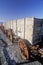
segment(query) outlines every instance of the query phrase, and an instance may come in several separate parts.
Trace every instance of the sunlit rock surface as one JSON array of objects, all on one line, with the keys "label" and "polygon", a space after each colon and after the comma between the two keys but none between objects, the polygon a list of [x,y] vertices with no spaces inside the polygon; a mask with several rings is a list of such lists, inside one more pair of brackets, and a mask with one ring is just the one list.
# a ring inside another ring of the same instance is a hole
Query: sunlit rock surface
[{"label": "sunlit rock surface", "polygon": [[[43,64],[40,63],[39,61],[31,61],[30,63],[29,60],[23,60],[20,54],[20,51],[19,52],[18,43],[13,43],[12,45],[6,45],[6,43],[4,43],[1,41],[1,38],[3,39],[6,36],[0,31],[0,58],[1,60],[0,61],[1,61],[1,65],[43,65]],[[10,41],[9,44],[10,44]],[[6,38],[7,39],[7,38]],[[4,40],[5,40],[5,39]],[[7,40],[8,41],[8,40]],[[7,43],[8,43],[8,42]]]}]

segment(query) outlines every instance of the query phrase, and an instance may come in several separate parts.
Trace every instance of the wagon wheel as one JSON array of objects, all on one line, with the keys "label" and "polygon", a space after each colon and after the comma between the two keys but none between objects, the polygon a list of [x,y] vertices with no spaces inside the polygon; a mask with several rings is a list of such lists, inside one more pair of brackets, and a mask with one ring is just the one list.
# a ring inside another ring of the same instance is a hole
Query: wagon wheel
[{"label": "wagon wheel", "polygon": [[20,51],[22,58],[26,60],[27,59],[29,59],[29,50],[24,40],[23,39],[19,39],[18,44]]}]

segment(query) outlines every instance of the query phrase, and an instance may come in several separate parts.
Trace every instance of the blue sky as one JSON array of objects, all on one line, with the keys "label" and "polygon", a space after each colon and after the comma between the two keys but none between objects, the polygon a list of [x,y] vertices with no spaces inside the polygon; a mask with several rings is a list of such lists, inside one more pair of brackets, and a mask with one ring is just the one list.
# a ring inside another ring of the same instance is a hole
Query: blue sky
[{"label": "blue sky", "polygon": [[41,18],[43,18],[43,0],[0,0],[0,21],[4,21],[11,20],[19,18],[32,17],[32,16],[38,18],[36,17]]}]

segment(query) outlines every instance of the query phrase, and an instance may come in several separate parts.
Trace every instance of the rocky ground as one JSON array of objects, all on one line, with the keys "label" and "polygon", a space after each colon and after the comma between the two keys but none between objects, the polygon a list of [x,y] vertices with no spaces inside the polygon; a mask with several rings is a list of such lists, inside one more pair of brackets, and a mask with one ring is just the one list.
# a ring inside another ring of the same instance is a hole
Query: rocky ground
[{"label": "rocky ground", "polygon": [[[0,63],[1,63],[1,65],[43,65],[43,63],[40,62],[37,60],[34,61],[32,60],[30,61],[30,60],[24,60],[22,58],[18,47],[18,43],[12,43],[12,44],[10,42],[6,42],[7,41],[9,40],[5,37],[5,35],[3,35],[3,33],[0,31]],[[4,41],[2,39],[4,39]],[[5,37],[5,38],[4,38]],[[7,39],[7,40],[6,39]],[[5,42],[4,41],[5,41]],[[6,43],[5,42],[6,42]],[[7,44],[8,43],[8,44]],[[11,45],[10,45],[11,44]]]},{"label": "rocky ground", "polygon": [[0,55],[1,58],[3,55],[3,59],[2,60],[4,64],[1,65],[12,65],[10,64],[15,65],[16,65],[17,62],[17,65],[39,65],[43,65],[43,64],[42,64],[38,61],[35,61],[23,60],[20,54],[19,49],[17,45],[19,44],[15,43],[11,46],[4,47],[0,47],[0,52],[1,50]]}]

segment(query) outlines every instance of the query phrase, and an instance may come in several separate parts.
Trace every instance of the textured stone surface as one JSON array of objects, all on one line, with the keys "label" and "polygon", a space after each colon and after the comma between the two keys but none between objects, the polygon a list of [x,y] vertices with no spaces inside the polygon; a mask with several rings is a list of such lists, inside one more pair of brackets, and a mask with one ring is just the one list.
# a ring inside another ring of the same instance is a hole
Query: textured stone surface
[{"label": "textured stone surface", "polygon": [[11,59],[12,60],[14,60],[18,63],[20,63],[20,65],[42,65],[39,61],[35,61],[31,62],[33,61],[29,62],[28,60],[23,60],[21,56],[17,45],[19,44],[15,43],[14,44],[13,46],[10,46],[6,48]]},{"label": "textured stone surface", "polygon": [[[28,18],[30,17],[27,17],[25,18],[13,20],[6,22],[3,23],[3,24],[7,30],[8,29],[10,28],[13,29],[14,33],[22,38],[24,38],[28,40],[31,44],[39,42],[39,36],[42,35],[43,35],[43,19],[40,19],[32,17]],[[40,40],[41,42],[41,38],[40,36]]]},{"label": "textured stone surface", "polygon": [[[0,57],[1,57],[1,63],[2,65],[16,65],[16,63],[20,63],[18,65],[43,65],[43,64],[40,63],[40,62],[37,61],[34,61],[34,62],[30,62],[28,60],[23,60],[20,54],[20,51],[19,52],[18,43],[15,43],[9,46],[7,45],[6,47],[6,44],[4,46],[3,45],[2,46],[0,46]],[[5,35],[0,36],[3,38],[5,37]],[[0,43],[4,44],[0,41]],[[6,39],[8,41],[7,38]],[[1,34],[1,31],[0,31]],[[9,42],[10,45],[10,42]],[[5,39],[4,39],[5,40]],[[8,42],[7,42],[8,43]]]},{"label": "textured stone surface", "polygon": [[1,61],[1,65],[8,65],[6,61],[6,59],[3,53],[3,47],[0,47],[0,55]]},{"label": "textured stone surface", "polygon": [[3,39],[7,44],[8,45],[12,45],[11,41],[7,38],[5,34],[3,34],[3,33],[0,29],[0,39]]},{"label": "textured stone surface", "polygon": [[[0,57],[2,57],[2,63],[3,61],[2,65],[7,65],[7,62],[12,63],[12,65],[14,65],[15,62],[16,65],[16,62],[19,63],[18,65],[43,65],[43,64],[41,64],[41,63],[37,61],[33,61],[29,62],[27,59],[27,61],[22,59],[20,53],[19,54],[17,43],[13,44],[15,45],[10,46],[3,48],[5,47],[0,47]],[[12,61],[12,60],[14,60],[14,64]],[[7,57],[7,61],[6,59]],[[4,50],[4,51],[3,52],[3,50]],[[5,56],[5,54],[6,54],[6,55]]]}]

